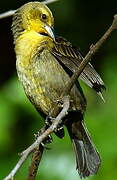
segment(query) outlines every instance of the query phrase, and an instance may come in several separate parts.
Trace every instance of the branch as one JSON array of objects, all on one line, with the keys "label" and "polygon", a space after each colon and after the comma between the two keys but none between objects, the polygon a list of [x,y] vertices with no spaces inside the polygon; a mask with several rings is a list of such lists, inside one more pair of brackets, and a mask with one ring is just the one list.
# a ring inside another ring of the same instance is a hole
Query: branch
[{"label": "branch", "polygon": [[0,14],[0,19],[6,18],[14,15],[16,11],[17,10],[10,10],[4,13]]},{"label": "branch", "polygon": [[[36,149],[34,150],[32,158],[30,167],[29,168],[29,172],[27,180],[35,180],[35,179],[39,165],[43,154],[44,149],[44,145],[40,144],[40,146]],[[46,126],[45,126],[40,130],[39,131],[37,134],[35,134],[36,139],[38,137],[45,132],[46,128]]]},{"label": "branch", "polygon": [[[10,10],[6,12],[0,14],[0,19],[6,18],[14,15],[16,11],[17,10]],[[59,0],[46,0],[41,3],[48,4],[58,1]]]},{"label": "branch", "polygon": [[17,164],[16,165],[10,173],[4,180],[12,180],[14,176],[19,169],[22,165],[26,159],[27,159],[31,152],[39,147],[42,141],[56,129],[58,125],[61,121],[62,118],[65,117],[67,111],[68,111],[70,103],[69,102],[69,96],[65,96],[63,99],[63,108],[56,118],[55,119],[53,123],[43,134],[39,136],[35,142],[24,151],[21,153],[21,157]]},{"label": "branch", "polygon": [[51,117],[56,117],[52,124],[43,134],[38,137],[36,141],[23,152],[21,153],[21,157],[20,159],[14,168],[10,173],[4,180],[11,180],[14,176],[18,170],[27,158],[31,152],[38,148],[41,142],[50,134],[56,129],[58,125],[61,121],[63,117],[65,117],[66,114],[69,108],[70,102],[69,96],[64,96],[67,95],[68,95],[75,82],[83,70],[94,54],[98,51],[101,46],[107,39],[111,34],[113,31],[113,30],[117,29],[117,14],[116,16],[115,14],[114,19],[112,24],[107,31],[98,42],[94,45],[92,45],[88,53],[83,60],[80,65],[78,69],[73,75],[67,85],[66,85],[64,90],[60,98],[62,99],[63,103],[63,108],[60,113],[60,107],[56,105],[51,114],[53,116]]},{"label": "branch", "polygon": [[35,179],[39,165],[40,162],[43,154],[44,148],[45,147],[40,144],[40,146],[34,151],[31,164],[29,168],[29,174],[27,180],[35,180]]},{"label": "branch", "polygon": [[47,4],[49,4],[57,1],[59,0],[44,0],[46,1],[42,1],[42,3]]}]

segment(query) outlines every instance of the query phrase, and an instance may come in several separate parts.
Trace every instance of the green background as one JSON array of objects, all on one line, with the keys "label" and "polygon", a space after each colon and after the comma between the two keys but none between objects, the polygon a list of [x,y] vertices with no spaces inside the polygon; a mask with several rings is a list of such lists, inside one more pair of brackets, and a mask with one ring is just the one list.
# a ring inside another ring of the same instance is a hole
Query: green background
[{"label": "green background", "polygon": [[[19,159],[18,154],[32,143],[34,139],[34,135],[43,125],[43,121],[26,97],[20,83],[17,78],[15,63],[15,54],[13,48],[12,34],[10,29],[12,17],[0,20],[0,180],[7,175]],[[101,167],[97,175],[89,178],[89,180],[113,180],[117,179],[117,32],[114,32],[107,42],[102,47],[96,55],[92,59],[92,63],[100,74],[105,82],[107,89],[103,94],[107,103],[103,103],[101,99],[89,88],[82,83],[83,89],[88,102],[87,112],[86,112],[85,117],[86,123],[92,135],[92,138],[98,149],[101,155],[102,161]],[[55,30],[56,34],[61,35],[65,37],[74,44],[81,48],[85,56],[88,51],[91,44],[96,42],[104,33],[112,22],[113,16],[117,11],[117,2],[113,0],[109,1],[105,0],[102,1],[98,0],[93,1],[75,0],[58,0],[60,1],[49,5],[55,17]],[[80,180],[79,176],[75,168],[75,160],[71,143],[67,133],[63,140],[57,138],[53,135],[54,141],[50,146],[51,150],[45,150],[40,166],[37,179],[46,180]],[[11,0],[0,0],[0,13],[1,13],[10,9],[15,9],[29,1],[19,0],[21,1]],[[27,173],[31,158],[31,156],[24,164],[20,170],[16,175],[14,179],[17,180],[25,180],[27,176]]]}]

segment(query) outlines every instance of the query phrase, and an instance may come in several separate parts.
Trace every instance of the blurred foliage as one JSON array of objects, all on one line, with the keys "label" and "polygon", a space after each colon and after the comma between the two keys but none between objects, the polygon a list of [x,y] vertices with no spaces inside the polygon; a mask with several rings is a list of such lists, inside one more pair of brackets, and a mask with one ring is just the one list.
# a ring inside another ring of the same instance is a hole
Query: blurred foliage
[{"label": "blurred foliage", "polygon": [[[15,67],[15,54],[13,48],[13,43],[10,28],[11,22],[11,18],[0,20],[0,180],[7,175],[16,163],[18,159],[18,154],[32,143],[34,139],[34,133],[38,131],[43,125],[43,120],[28,100],[24,93],[23,89],[17,78]],[[95,56],[92,60],[92,62],[105,81],[107,88],[106,92],[103,92],[107,103],[103,103],[99,97],[89,88],[87,87],[81,82],[85,94],[87,98],[88,104],[87,110],[85,118],[88,128],[97,147],[98,148],[102,158],[102,165],[97,175],[89,178],[89,180],[115,180],[117,177],[117,123],[117,114],[116,110],[117,106],[117,81],[116,77],[117,69],[117,44],[116,46],[117,38],[117,32],[115,32]],[[109,1],[105,0],[101,1],[59,0],[60,1],[49,5],[56,19],[55,24],[56,33],[64,36],[73,43],[82,48],[84,55],[88,50],[90,45],[98,40],[112,22],[113,15],[116,13],[117,2],[113,0]],[[56,180],[78,180],[79,178],[78,174],[75,168],[75,161],[71,143],[68,136],[67,131],[64,140],[59,139],[53,135],[55,141],[49,146],[52,150],[45,150],[40,166],[37,179]],[[29,1],[21,0],[23,1],[7,0],[0,0],[0,11],[1,13],[10,9],[15,9]],[[31,156],[19,171],[14,179],[19,180],[27,179],[26,178],[27,173],[31,158]]]}]

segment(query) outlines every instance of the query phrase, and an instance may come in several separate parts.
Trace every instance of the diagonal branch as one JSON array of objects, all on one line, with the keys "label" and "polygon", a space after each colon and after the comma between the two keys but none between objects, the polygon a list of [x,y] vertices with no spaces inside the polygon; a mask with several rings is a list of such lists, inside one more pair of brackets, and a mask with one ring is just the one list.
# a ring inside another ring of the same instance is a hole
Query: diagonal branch
[{"label": "diagonal branch", "polygon": [[24,151],[22,152],[20,160],[18,162],[14,168],[10,173],[4,180],[11,180],[22,165],[29,155],[32,152],[37,148],[38,148],[41,142],[50,134],[56,129],[58,125],[61,121],[63,117],[65,117],[66,114],[69,108],[70,102],[69,96],[64,96],[67,95],[68,95],[75,82],[83,70],[94,54],[98,51],[101,46],[107,39],[116,28],[117,30],[117,15],[115,15],[112,24],[107,31],[97,43],[91,47],[88,53],[83,60],[80,65],[77,71],[75,72],[66,86],[61,96],[61,98],[63,101],[63,108],[60,112],[60,107],[56,106],[52,112],[52,117],[56,117],[53,123],[43,134],[39,136],[35,142]]},{"label": "diagonal branch", "polygon": [[91,46],[89,51],[81,63],[78,69],[72,76],[70,80],[67,84],[66,88],[64,90],[63,95],[69,94],[69,93],[75,82],[82,72],[84,68],[85,68],[87,64],[91,59],[93,56],[99,49],[102,45],[108,38],[115,29],[117,29],[117,15],[114,15],[114,19],[111,26],[109,28],[105,33],[99,40],[96,44]]},{"label": "diagonal branch", "polygon": [[32,152],[39,147],[42,141],[57,128],[58,124],[60,123],[62,118],[65,117],[67,111],[68,111],[70,103],[69,102],[69,96],[65,96],[63,99],[63,108],[56,118],[55,119],[52,125],[41,135],[40,135],[34,143],[21,153],[21,157],[20,159],[16,165],[10,173],[4,180],[12,180],[14,176],[19,169],[22,165],[26,159],[27,159],[31,152]]},{"label": "diagonal branch", "polygon": [[[0,14],[0,19],[6,18],[14,15],[16,11],[17,10],[10,10],[6,12]],[[59,0],[46,0],[42,2],[45,4],[49,4],[57,1]]]}]

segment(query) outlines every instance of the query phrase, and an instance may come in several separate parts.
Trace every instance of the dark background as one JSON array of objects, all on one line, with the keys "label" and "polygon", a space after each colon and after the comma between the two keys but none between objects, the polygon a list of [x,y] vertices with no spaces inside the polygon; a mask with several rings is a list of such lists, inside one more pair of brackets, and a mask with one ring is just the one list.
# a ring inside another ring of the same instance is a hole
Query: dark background
[{"label": "dark background", "polygon": [[[0,20],[0,180],[7,175],[16,163],[19,158],[17,154],[26,148],[32,143],[34,138],[33,134],[37,132],[43,124],[43,121],[36,111],[25,96],[21,85],[17,78],[15,63],[15,56],[12,35],[10,25],[11,27],[12,18],[11,17]],[[87,98],[88,104],[87,111],[85,117],[87,125],[90,130],[93,139],[102,157],[102,165],[97,175],[88,179],[97,180],[115,180],[117,177],[117,111],[117,45],[117,32],[114,32],[107,42],[102,47],[96,55],[92,58],[92,63],[100,74],[106,84],[107,88],[106,92],[103,93],[106,101],[104,104],[101,99],[89,88],[88,88],[82,83],[83,90]],[[71,0],[59,0],[59,1],[50,5],[49,6],[52,11],[55,18],[55,28],[56,34],[61,35],[65,37],[74,44],[81,48],[84,55],[87,53],[91,44],[96,42],[103,34],[107,29],[113,20],[113,16],[117,11],[117,1],[112,0],[110,1],[105,0],[101,1]],[[49,180],[78,180],[79,177],[75,168],[75,159],[73,155],[71,143],[66,132],[66,136],[64,140],[60,140],[54,136],[54,142],[49,146],[51,150],[45,150],[40,166],[40,170],[37,178]],[[16,9],[28,1],[23,0],[18,1],[14,0],[0,0],[0,13],[4,12],[11,9]],[[30,157],[17,174],[14,179],[19,180],[26,179],[27,172],[30,161]]]}]

